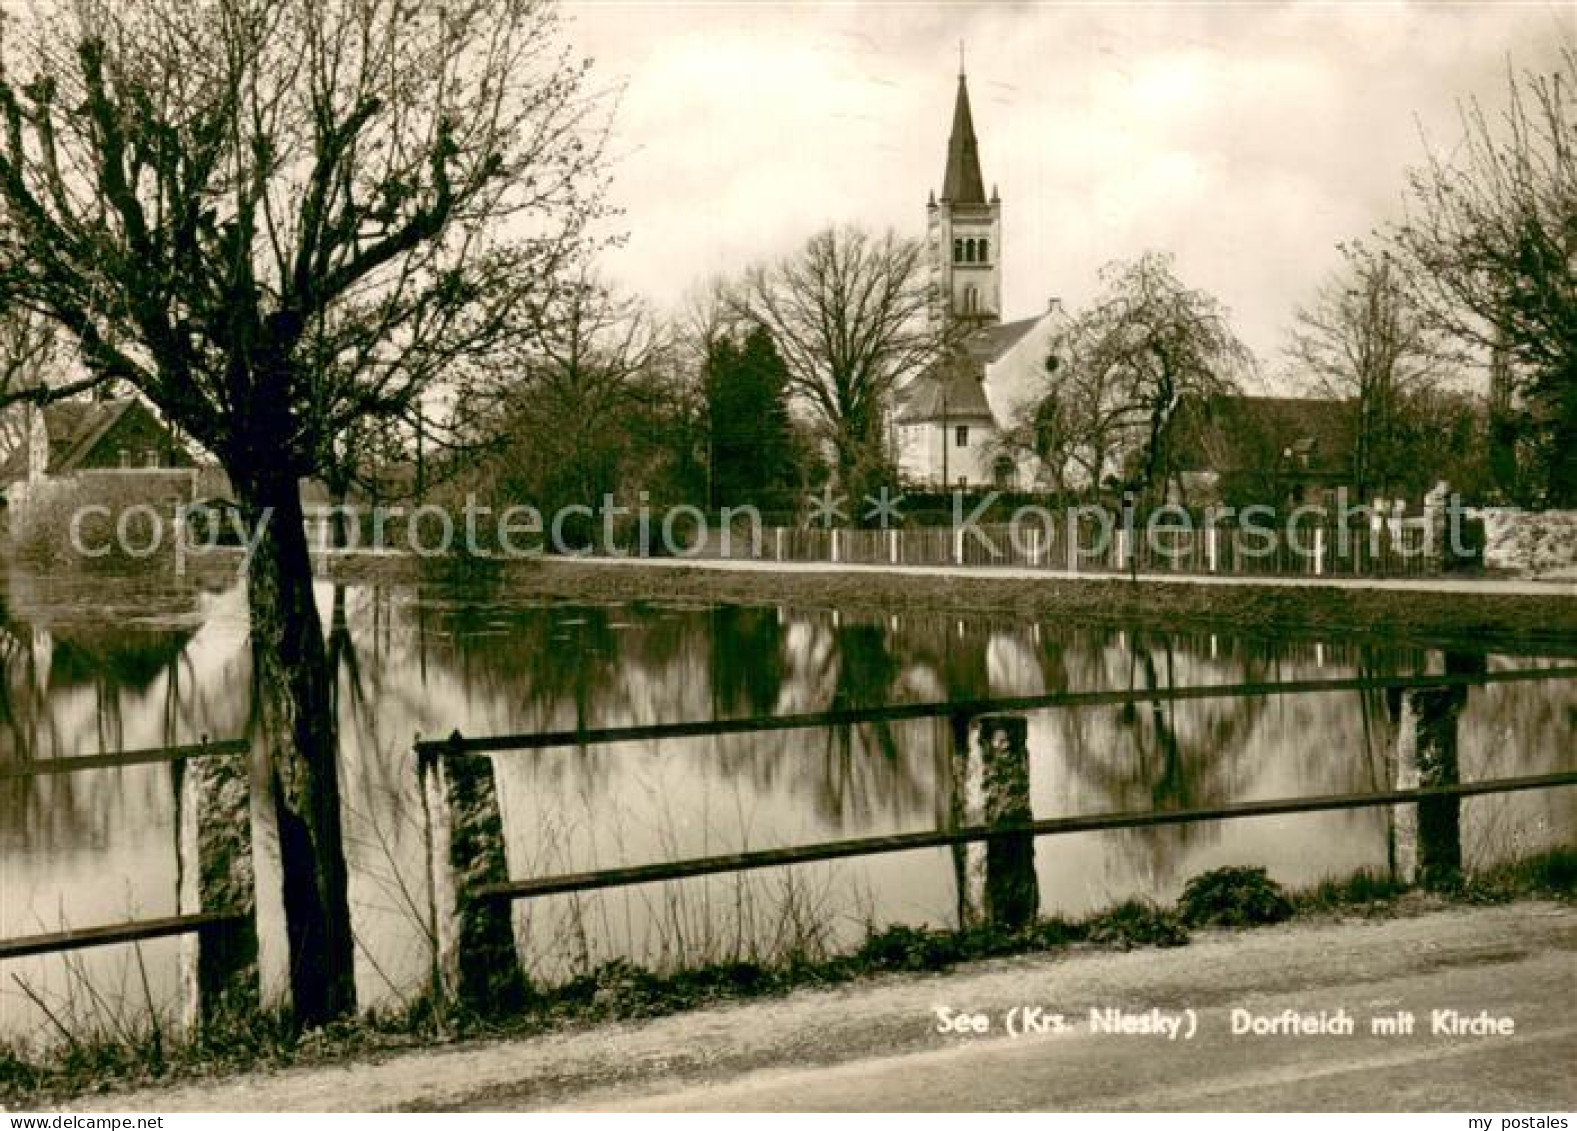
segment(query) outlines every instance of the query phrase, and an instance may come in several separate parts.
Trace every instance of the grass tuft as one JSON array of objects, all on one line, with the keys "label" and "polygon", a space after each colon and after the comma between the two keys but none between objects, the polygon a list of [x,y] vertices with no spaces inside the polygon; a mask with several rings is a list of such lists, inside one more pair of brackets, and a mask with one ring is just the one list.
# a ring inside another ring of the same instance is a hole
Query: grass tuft
[{"label": "grass tuft", "polygon": [[1411,890],[1407,884],[1365,868],[1347,877],[1327,879],[1311,888],[1296,893],[1292,898],[1295,912],[1302,913],[1387,906]]},{"label": "grass tuft", "polygon": [[1461,886],[1460,897],[1469,902],[1503,902],[1531,896],[1551,898],[1569,901],[1577,898],[1577,848],[1563,847],[1530,857],[1492,867],[1466,877]]}]

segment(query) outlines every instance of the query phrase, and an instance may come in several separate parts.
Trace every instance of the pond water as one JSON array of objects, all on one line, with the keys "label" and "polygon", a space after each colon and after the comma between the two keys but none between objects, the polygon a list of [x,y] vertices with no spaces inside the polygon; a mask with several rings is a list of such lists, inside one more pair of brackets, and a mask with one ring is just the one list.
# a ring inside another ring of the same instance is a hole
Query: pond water
[{"label": "pond water", "polygon": [[[1388,645],[1233,638],[953,615],[882,616],[784,607],[549,604],[454,587],[319,586],[337,684],[359,994],[365,1006],[393,1005],[421,992],[430,971],[422,810],[411,743],[422,737],[664,722],[1049,692],[1388,675],[1442,670],[1442,655]],[[935,827],[946,820],[952,737],[944,720],[504,754],[494,758],[512,876],[529,876]],[[237,586],[219,591],[11,575],[0,590],[0,764],[243,736],[251,716],[244,595]],[[1388,787],[1395,726],[1382,691],[1164,702],[1030,713],[1031,796],[1037,817],[1218,803]],[[619,956],[656,966],[854,946],[872,923],[951,924],[959,906],[950,851],[927,850],[516,903],[521,954],[531,975],[552,982]],[[167,764],[0,781],[0,938],[176,913],[176,796]],[[1259,863],[1289,886],[1387,865],[1389,811],[1369,809],[1041,838],[1035,854],[1044,912],[1078,915],[1134,895],[1170,900],[1191,874],[1224,864]],[[0,1039],[49,1039],[57,1030],[37,1002],[72,1028],[174,1009],[179,941],[162,941],[0,963]],[[1577,687],[1553,680],[1473,688],[1460,721],[1462,779],[1572,769]],[[1464,859],[1472,866],[1573,842],[1577,824],[1574,790],[1475,798],[1463,804]],[[258,843],[261,954],[269,993],[284,986],[276,851],[265,835]],[[1491,654],[1490,669],[1546,661]],[[254,789],[254,818],[264,830],[268,816]]]}]

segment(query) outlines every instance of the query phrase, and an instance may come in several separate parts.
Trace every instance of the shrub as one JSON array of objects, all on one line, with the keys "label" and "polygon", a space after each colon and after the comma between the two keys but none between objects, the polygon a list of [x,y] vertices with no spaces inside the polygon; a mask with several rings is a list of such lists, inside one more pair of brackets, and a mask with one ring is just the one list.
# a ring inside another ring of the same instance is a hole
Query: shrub
[{"label": "shrub", "polygon": [[1269,877],[1264,867],[1223,867],[1197,875],[1187,882],[1178,902],[1182,921],[1190,925],[1251,926],[1281,922],[1293,916],[1293,906],[1279,885]]},{"label": "shrub", "polygon": [[876,968],[892,970],[919,970],[934,969],[958,961],[961,956],[960,936],[955,933],[897,925],[868,937],[856,957]]},{"label": "shrub", "polygon": [[1029,941],[1038,948],[1049,949],[1085,940],[1088,936],[1087,926],[1074,923],[1060,917],[1051,917],[1039,920],[1028,928],[1025,933]]},{"label": "shrub", "polygon": [[600,966],[589,973],[576,978],[559,988],[556,997],[560,1003],[581,1007],[593,1016],[643,1016],[659,1008],[663,988],[658,978],[649,971],[623,959],[616,959]]},{"label": "shrub", "polygon": [[[175,555],[174,518],[177,506],[188,502],[191,478],[187,472],[138,471],[125,473],[87,472],[71,477],[43,481],[32,486],[9,507],[8,540],[16,558],[36,566],[120,570],[167,563]],[[145,511],[127,513],[133,508],[151,507],[158,514],[157,527]],[[74,535],[89,552],[84,555],[73,542]],[[127,543],[121,543],[117,529],[125,533]]]},{"label": "shrub", "polygon": [[712,997],[745,996],[762,991],[772,983],[771,973],[758,963],[746,961],[730,961],[692,971],[682,971],[671,980],[677,993],[701,999]]},{"label": "shrub", "polygon": [[1086,926],[1086,937],[1092,942],[1128,949],[1135,946],[1151,946],[1168,947],[1185,945],[1189,940],[1188,932],[1176,915],[1144,900],[1129,900],[1091,919]]},{"label": "shrub", "polygon": [[1524,866],[1523,871],[1527,878],[1528,886],[1534,893],[1570,897],[1577,893],[1577,852],[1569,848],[1558,848],[1534,858]]}]

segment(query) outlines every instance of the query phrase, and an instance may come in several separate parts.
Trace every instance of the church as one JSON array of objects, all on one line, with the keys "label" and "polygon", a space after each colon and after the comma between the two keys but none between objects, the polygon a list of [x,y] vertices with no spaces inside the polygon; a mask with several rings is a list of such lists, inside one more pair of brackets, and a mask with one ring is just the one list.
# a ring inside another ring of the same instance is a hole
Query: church
[{"label": "church", "polygon": [[1025,460],[1005,450],[1002,440],[1023,405],[1044,390],[1045,362],[1053,338],[1066,319],[1055,300],[1035,316],[1002,321],[1002,201],[995,187],[986,195],[966,76],[960,69],[940,197],[933,191],[927,205],[928,314],[933,332],[950,329],[959,335],[959,344],[944,358],[899,388],[890,427],[895,460],[904,482],[922,488],[1028,487],[1033,473]]}]

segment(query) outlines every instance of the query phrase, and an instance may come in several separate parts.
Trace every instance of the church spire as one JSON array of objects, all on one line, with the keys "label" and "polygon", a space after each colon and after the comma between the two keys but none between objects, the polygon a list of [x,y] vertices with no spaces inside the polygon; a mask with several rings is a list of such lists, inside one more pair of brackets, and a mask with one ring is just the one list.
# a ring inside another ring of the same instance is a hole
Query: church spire
[{"label": "church spire", "polygon": [[929,319],[933,327],[962,322],[976,327],[998,323],[1001,309],[1001,202],[994,188],[988,201],[980,163],[961,46],[958,85],[942,190],[926,204],[928,258],[931,268]]},{"label": "church spire", "polygon": [[960,52],[960,71],[941,199],[954,203],[985,204],[986,199],[978,154],[978,145],[973,124],[961,47]]}]

